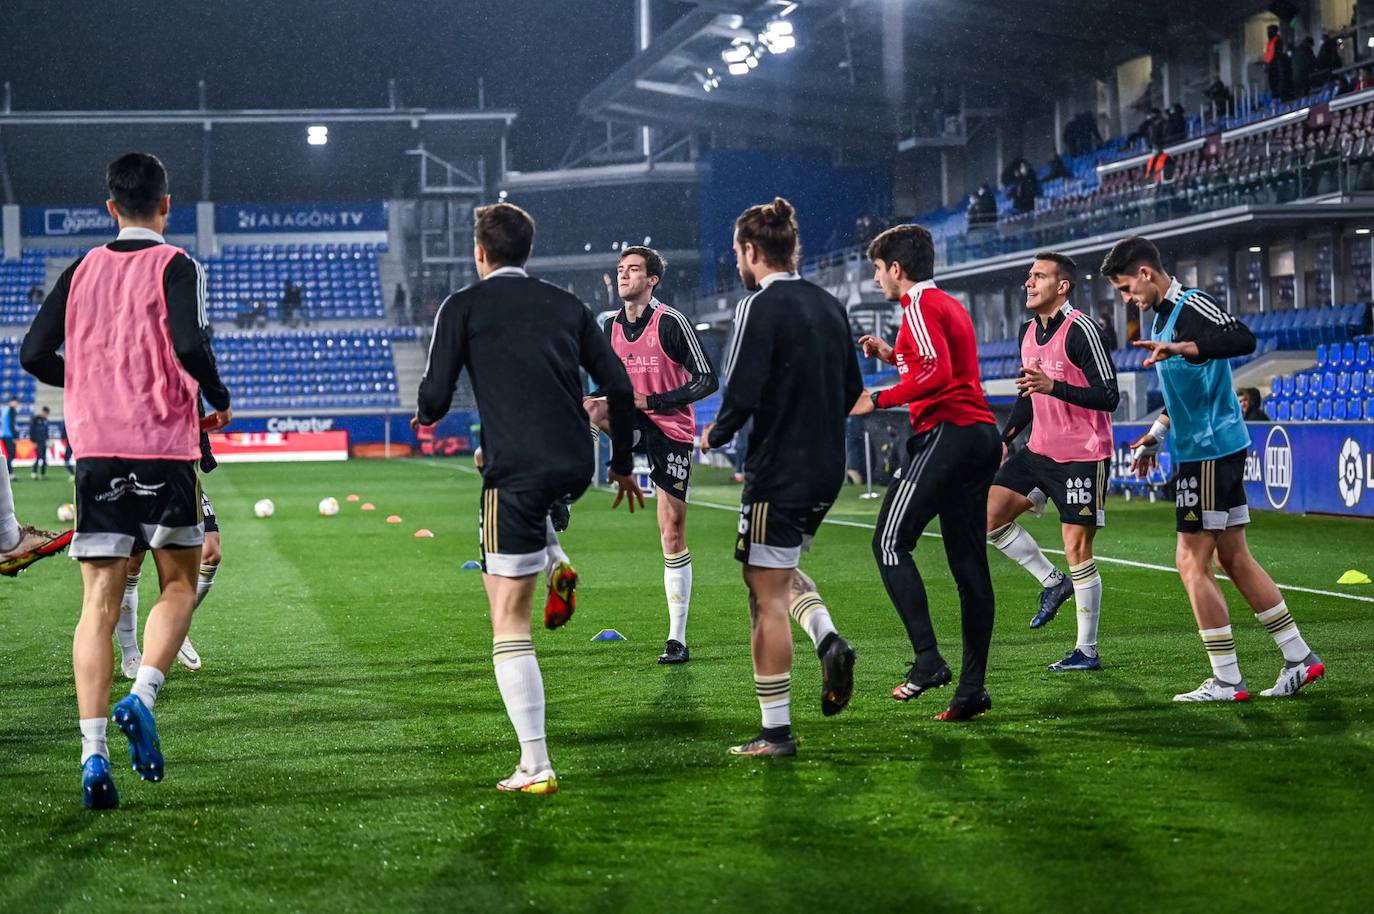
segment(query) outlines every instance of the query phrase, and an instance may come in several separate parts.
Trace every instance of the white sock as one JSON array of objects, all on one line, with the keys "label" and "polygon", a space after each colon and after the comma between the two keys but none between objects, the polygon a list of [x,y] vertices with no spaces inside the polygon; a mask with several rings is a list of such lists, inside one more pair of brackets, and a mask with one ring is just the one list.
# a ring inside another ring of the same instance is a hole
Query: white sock
[{"label": "white sock", "polygon": [[762,675],[755,673],[754,677],[762,718],[762,727],[767,728],[790,727],[790,673],[771,675]]},{"label": "white sock", "polygon": [[0,471],[0,552],[6,552],[16,547],[21,539],[21,531],[16,517],[11,486],[8,473]]},{"label": "white sock", "polygon": [[1286,606],[1286,602],[1281,602],[1277,606],[1262,613],[1256,614],[1256,618],[1269,632],[1282,652],[1287,663],[1297,663],[1303,660],[1311,653],[1311,649],[1302,637],[1293,619]]},{"label": "white sock", "polygon": [[1069,566],[1070,574],[1072,578],[1077,609],[1077,649],[1090,656],[1097,656],[1096,646],[1102,594],[1102,582],[1094,559],[1089,559],[1083,563]]},{"label": "white sock", "polygon": [[551,518],[546,518],[546,554],[547,558],[546,571],[546,577],[550,576],[559,563],[570,563],[570,558],[561,546]]},{"label": "white sock", "polygon": [[116,628],[116,635],[124,660],[139,654],[137,637],[138,618],[137,614],[139,574],[133,574],[126,577],[126,587],[122,598],[119,617]]},{"label": "white sock", "polygon": [[82,742],[82,752],[81,761],[83,765],[88,758],[98,755],[108,760],[109,756],[106,737],[108,718],[104,717],[80,719],[79,723]]},{"label": "white sock", "polygon": [[509,718],[514,728],[521,747],[520,767],[527,772],[537,772],[550,767],[545,735],[545,698],[541,674],[530,637],[498,638],[493,640],[493,657],[496,679]]},{"label": "white sock", "polygon": [[199,607],[213,586],[219,564],[207,564],[201,563],[197,584],[197,594],[195,608]]},{"label": "white sock", "polygon": [[688,616],[692,584],[692,568],[690,552],[685,549],[679,553],[664,556],[664,583],[670,620],[669,640],[675,640],[686,646],[686,625]]},{"label": "white sock", "polygon": [[165,674],[153,666],[141,665],[138,669],[134,683],[130,690],[130,694],[138,696],[148,710],[152,711],[165,680]]},{"label": "white sock", "polygon": [[1209,657],[1215,677],[1222,682],[1230,684],[1240,683],[1243,679],[1238,664],[1236,649],[1231,626],[1199,631]]},{"label": "white sock", "polygon": [[807,633],[817,648],[827,635],[838,632],[825,604],[817,592],[809,591],[796,597],[789,607],[789,614]]},{"label": "white sock", "polygon": [[991,532],[988,537],[989,541],[1006,556],[1019,564],[1037,579],[1043,587],[1052,586],[1062,580],[1063,576],[1046,557],[1031,534],[1018,524],[1013,522]]}]

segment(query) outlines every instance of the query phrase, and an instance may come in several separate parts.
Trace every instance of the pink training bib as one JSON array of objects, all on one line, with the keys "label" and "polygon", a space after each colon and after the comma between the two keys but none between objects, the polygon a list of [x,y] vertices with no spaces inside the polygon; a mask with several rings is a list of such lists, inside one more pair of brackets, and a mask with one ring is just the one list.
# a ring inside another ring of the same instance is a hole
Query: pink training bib
[{"label": "pink training bib", "polygon": [[195,460],[200,458],[197,403],[198,387],[177,358],[170,334],[163,271],[180,250],[165,243],[131,252],[116,252],[102,246],[88,252],[73,274],[66,315],[64,418],[74,457]]},{"label": "pink training bib", "polygon": [[[624,364],[634,390],[647,395],[661,393],[681,387],[691,380],[690,372],[664,354],[659,338],[659,326],[667,307],[660,304],[655,307],[650,317],[649,325],[633,343],[625,335],[619,321],[615,322],[612,332],[612,347]],[[669,439],[683,443],[692,443],[695,438],[695,418],[693,405],[688,405],[656,411],[645,411],[647,415]]]},{"label": "pink training bib", "polygon": [[[1047,394],[1033,393],[1032,397],[1033,419],[1029,447],[1032,452],[1060,463],[1099,461],[1112,455],[1113,444],[1110,413],[1076,406]],[[1099,333],[1098,328],[1085,313],[1072,310],[1045,345],[1038,344],[1035,327],[1028,328],[1021,342],[1022,365],[1029,366],[1039,364],[1052,379],[1077,387],[1089,386],[1088,378],[1081,368],[1071,362],[1066,351],[1066,341],[1075,322],[1081,322],[1082,332]]]}]

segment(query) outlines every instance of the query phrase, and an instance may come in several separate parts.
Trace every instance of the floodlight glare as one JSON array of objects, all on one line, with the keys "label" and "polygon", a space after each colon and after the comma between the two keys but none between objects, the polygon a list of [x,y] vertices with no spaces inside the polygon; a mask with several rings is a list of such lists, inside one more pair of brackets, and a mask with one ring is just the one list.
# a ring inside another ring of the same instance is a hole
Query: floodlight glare
[{"label": "floodlight glare", "polygon": [[750,70],[749,64],[742,62],[737,62],[729,64],[729,73],[734,76],[740,76],[748,74]]},{"label": "floodlight glare", "polygon": [[758,58],[751,53],[745,60],[746,65],[750,69],[756,68],[759,64]]},{"label": "floodlight glare", "polygon": [[724,49],[721,55],[723,60],[727,63],[731,64],[744,61],[750,54],[750,46],[743,44]]},{"label": "floodlight glare", "polygon": [[328,130],[327,126],[321,125],[313,125],[308,127],[307,132],[307,144],[315,146],[322,146],[327,144],[328,140]]},{"label": "floodlight glare", "polygon": [[780,36],[793,35],[793,24],[789,21],[780,19],[776,19],[769,22],[766,27],[766,31],[772,34]]}]

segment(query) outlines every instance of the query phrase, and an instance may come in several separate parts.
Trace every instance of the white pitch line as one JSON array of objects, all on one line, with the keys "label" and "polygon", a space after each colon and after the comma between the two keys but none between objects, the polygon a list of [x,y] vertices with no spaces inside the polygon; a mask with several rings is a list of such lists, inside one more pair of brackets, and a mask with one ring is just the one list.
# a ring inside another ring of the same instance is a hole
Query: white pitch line
[{"label": "white pitch line", "polygon": [[[1374,604],[1374,597],[1332,591],[1301,586],[1275,583],[1280,590],[1323,596]],[[1169,566],[1099,555],[1095,555],[1093,560],[1105,563],[1156,571],[1178,576],[1177,569]],[[826,517],[824,524],[874,530],[876,524]],[[412,458],[402,458],[409,462],[419,463],[445,469],[456,469],[476,474],[476,469],[459,464],[448,466],[431,461]],[[738,513],[739,505],[728,505],[691,499],[690,505]],[[1066,554],[1061,549],[1046,548],[1041,551],[1058,555]],[[942,538],[940,534],[927,531],[921,535],[928,537]],[[1230,580],[1225,575],[1217,575],[1218,580]],[[604,487],[596,486],[599,491]]]}]

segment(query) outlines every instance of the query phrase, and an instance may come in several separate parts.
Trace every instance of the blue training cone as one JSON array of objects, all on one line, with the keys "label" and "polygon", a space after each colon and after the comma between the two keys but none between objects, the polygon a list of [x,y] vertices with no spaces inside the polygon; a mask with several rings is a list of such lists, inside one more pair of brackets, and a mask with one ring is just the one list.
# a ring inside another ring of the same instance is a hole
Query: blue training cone
[{"label": "blue training cone", "polygon": [[481,562],[474,560],[469,560],[464,562],[461,566],[462,570],[481,570]]},{"label": "blue training cone", "polygon": [[605,641],[623,641],[627,639],[617,631],[613,629],[603,629],[591,638],[592,642]]}]

